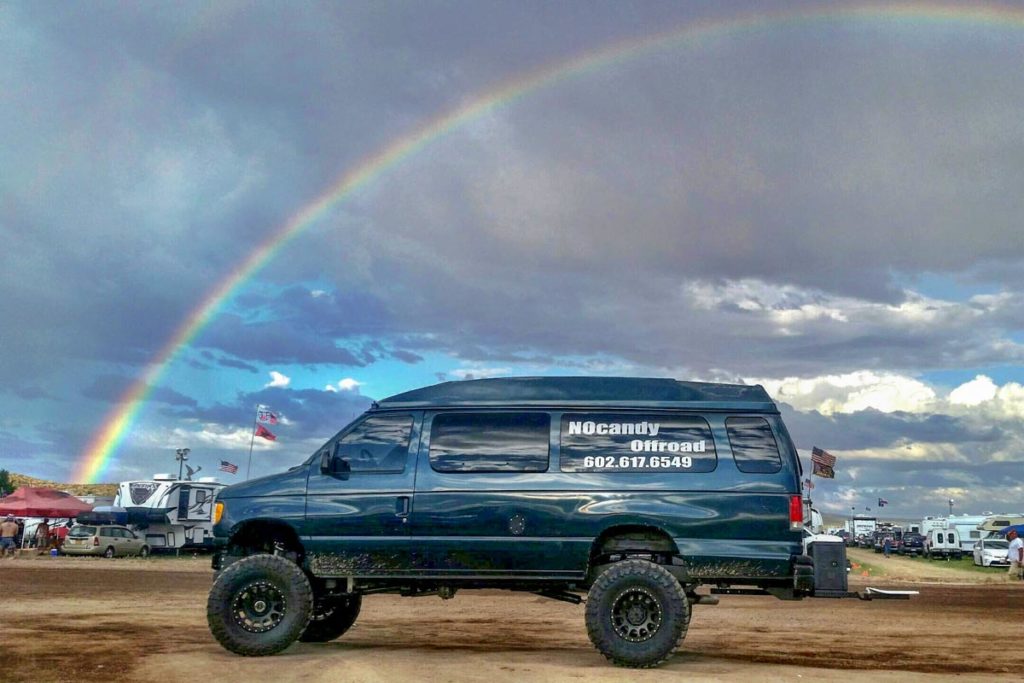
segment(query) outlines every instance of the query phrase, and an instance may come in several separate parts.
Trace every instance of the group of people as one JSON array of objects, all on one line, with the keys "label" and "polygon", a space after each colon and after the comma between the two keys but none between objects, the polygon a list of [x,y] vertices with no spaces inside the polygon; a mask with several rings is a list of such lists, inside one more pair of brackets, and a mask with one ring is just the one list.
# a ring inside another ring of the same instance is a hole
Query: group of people
[{"label": "group of people", "polygon": [[[23,542],[24,525],[9,514],[0,524],[0,557],[5,558],[18,553]],[[49,551],[53,542],[60,537],[53,533],[48,518],[44,518],[35,528],[33,536],[38,554],[43,554]]]}]

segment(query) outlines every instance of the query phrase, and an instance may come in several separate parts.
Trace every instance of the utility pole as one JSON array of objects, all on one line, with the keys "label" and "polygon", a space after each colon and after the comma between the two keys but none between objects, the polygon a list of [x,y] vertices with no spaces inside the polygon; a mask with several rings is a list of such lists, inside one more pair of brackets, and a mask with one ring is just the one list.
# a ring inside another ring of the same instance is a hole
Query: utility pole
[{"label": "utility pole", "polygon": [[182,480],[182,472],[184,465],[185,461],[187,461],[190,450],[189,448],[181,448],[176,450],[176,459],[179,463],[179,469],[178,480]]}]

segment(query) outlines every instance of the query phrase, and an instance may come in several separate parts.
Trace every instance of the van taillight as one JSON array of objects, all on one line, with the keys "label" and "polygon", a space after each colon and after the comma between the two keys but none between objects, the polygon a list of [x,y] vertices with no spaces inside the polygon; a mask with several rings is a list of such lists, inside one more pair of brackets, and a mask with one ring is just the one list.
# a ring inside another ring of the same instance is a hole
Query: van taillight
[{"label": "van taillight", "polygon": [[98,546],[99,545],[99,541],[98,537],[93,536],[93,544],[94,546]]},{"label": "van taillight", "polygon": [[801,530],[803,526],[803,503],[800,495],[792,495],[789,501],[789,517],[791,530]]}]

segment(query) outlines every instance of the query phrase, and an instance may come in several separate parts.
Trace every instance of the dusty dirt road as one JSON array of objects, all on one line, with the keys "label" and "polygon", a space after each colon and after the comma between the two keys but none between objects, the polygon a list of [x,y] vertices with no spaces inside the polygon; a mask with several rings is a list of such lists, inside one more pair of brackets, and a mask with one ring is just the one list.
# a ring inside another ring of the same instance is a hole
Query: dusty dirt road
[{"label": "dusty dirt road", "polygon": [[[1019,671],[1019,636],[1024,617],[1024,583],[1006,584],[1001,576],[953,572],[939,565],[894,558],[883,567],[892,587],[920,589],[920,595],[909,601],[807,600],[790,603],[762,597],[724,596],[719,606],[697,607],[688,634],[677,654],[663,668],[637,672],[609,666],[590,644],[583,623],[583,608],[523,594],[466,591],[452,600],[374,596],[365,599],[360,619],[349,633],[331,644],[297,644],[273,658],[243,658],[225,652],[210,636],[205,621],[205,601],[211,578],[207,559],[101,560],[47,557],[0,561],[0,681],[160,681],[398,681],[652,681],[688,679],[714,681],[815,680],[834,681],[867,680],[990,680],[993,675]],[[862,577],[859,565],[852,582],[882,585],[882,581]],[[883,560],[853,554],[853,559],[880,565]]]}]

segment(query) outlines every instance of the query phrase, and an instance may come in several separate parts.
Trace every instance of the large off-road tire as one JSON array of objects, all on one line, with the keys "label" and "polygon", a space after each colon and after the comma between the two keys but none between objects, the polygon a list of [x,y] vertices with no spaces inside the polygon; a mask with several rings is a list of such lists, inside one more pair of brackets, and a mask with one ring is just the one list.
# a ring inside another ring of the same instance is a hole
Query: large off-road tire
[{"label": "large off-road tire", "polygon": [[596,648],[615,665],[636,668],[650,668],[660,664],[669,658],[684,635],[689,621],[690,606],[682,587],[673,575],[657,564],[644,560],[626,560],[613,565],[599,575],[589,591],[586,609],[586,622],[589,637]]},{"label": "large off-road tire", "polygon": [[307,626],[299,638],[300,642],[328,642],[341,636],[353,625],[359,614],[361,606],[361,596],[355,595],[340,599],[327,601],[316,606]]},{"label": "large off-road tire", "polygon": [[233,563],[219,574],[210,592],[207,605],[207,620],[212,634],[225,649],[244,656],[261,656],[274,654],[285,649],[297,639],[306,627],[312,611],[312,591],[308,578],[295,563],[276,555],[260,554],[246,557]]}]

